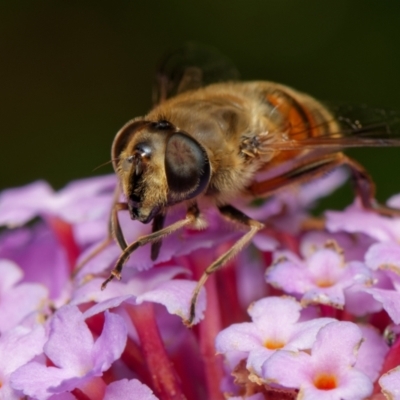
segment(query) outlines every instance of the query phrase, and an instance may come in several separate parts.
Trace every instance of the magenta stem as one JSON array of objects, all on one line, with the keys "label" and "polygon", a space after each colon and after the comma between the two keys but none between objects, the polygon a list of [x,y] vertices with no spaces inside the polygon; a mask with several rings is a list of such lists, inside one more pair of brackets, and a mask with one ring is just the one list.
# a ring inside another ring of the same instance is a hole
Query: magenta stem
[{"label": "magenta stem", "polygon": [[126,308],[137,331],[141,344],[141,349],[152,380],[152,386],[155,393],[161,400],[184,400],[186,398],[182,391],[180,380],[166,351],[156,322],[153,304],[145,302],[137,306],[126,305]]}]

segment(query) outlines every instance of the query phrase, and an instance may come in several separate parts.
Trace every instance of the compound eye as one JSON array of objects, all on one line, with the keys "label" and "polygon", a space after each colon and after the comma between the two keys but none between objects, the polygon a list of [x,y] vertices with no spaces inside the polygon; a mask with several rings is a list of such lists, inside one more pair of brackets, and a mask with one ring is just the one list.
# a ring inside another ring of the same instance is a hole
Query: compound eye
[{"label": "compound eye", "polygon": [[181,201],[190,199],[201,193],[206,187],[210,179],[210,164],[206,153],[202,146],[197,141],[185,134],[179,132],[172,135],[169,139],[166,146],[165,161],[165,169],[169,190],[169,195],[171,203],[175,203]]}]

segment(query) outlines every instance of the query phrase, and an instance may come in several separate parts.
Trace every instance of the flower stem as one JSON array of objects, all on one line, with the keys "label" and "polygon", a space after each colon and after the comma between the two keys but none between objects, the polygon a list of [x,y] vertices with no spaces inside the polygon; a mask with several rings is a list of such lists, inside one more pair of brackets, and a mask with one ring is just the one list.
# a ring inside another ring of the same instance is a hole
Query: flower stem
[{"label": "flower stem", "polygon": [[142,351],[152,379],[153,387],[156,395],[162,400],[182,400],[187,398],[183,394],[179,378],[167,354],[156,322],[153,304],[145,302],[137,306],[126,305],[126,309],[137,331],[141,344]]},{"label": "flower stem", "polygon": [[46,217],[49,225],[55,234],[60,244],[65,251],[71,271],[74,269],[77,259],[80,253],[80,250],[76,242],[73,234],[73,230],[71,225],[57,217]]},{"label": "flower stem", "polygon": [[215,344],[215,340],[216,336],[222,328],[221,321],[218,308],[211,307],[213,303],[217,302],[218,294],[215,277],[212,277],[207,284],[207,292],[208,306],[205,312],[205,320],[200,323],[200,349],[205,367],[206,380],[209,394],[208,399],[213,400],[224,399],[224,397],[220,390],[220,385],[224,376],[223,371],[222,356],[216,355]]},{"label": "flower stem", "polygon": [[78,400],[102,400],[106,389],[106,385],[102,378],[98,377],[93,377],[90,381],[86,382],[80,387],[73,390],[72,393]]},{"label": "flower stem", "polygon": [[[221,331],[222,327],[221,317],[219,304],[218,293],[221,288],[217,288],[217,282],[215,274],[212,274],[205,285],[207,292],[207,305],[204,319],[199,325],[199,332],[200,350],[203,362],[206,379],[207,391],[209,400],[222,400],[225,398],[221,392],[220,387],[224,374],[223,370],[222,357],[218,355],[216,357],[215,341],[216,335]],[[194,263],[193,262],[195,280],[199,278],[207,266],[213,262],[213,253],[209,252],[198,257],[193,257]]]},{"label": "flower stem", "polygon": [[136,344],[133,340],[128,337],[127,344],[123,353],[121,356],[122,361],[126,364],[126,366],[136,373],[141,382],[149,386],[153,383],[147,369],[145,367],[145,361],[142,354],[141,349],[138,344]]}]

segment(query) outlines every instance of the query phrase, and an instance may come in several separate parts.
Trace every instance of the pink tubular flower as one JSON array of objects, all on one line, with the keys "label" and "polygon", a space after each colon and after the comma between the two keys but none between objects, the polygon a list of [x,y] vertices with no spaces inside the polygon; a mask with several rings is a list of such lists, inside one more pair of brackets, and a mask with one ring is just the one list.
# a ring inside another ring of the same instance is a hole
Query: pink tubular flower
[{"label": "pink tubular flower", "polygon": [[389,347],[378,330],[371,325],[359,324],[358,326],[362,333],[363,341],[358,351],[357,360],[355,368],[365,373],[370,378],[372,382],[375,382],[380,375],[383,365],[384,360],[389,350]]},{"label": "pink tubular flower", "polygon": [[19,284],[31,283],[40,284],[45,288],[48,293],[48,297],[56,304],[65,302],[65,296],[70,290],[69,286],[71,269],[65,247],[61,245],[56,236],[51,228],[42,222],[39,222],[30,229],[26,227],[18,228],[14,230],[4,232],[0,237],[0,258],[13,261],[22,271],[23,278]]},{"label": "pink tubular flower", "polygon": [[104,400],[118,400],[122,399],[137,400],[157,400],[157,399],[149,388],[145,385],[134,379],[129,381],[126,379],[122,380],[113,382],[107,386],[104,397]]},{"label": "pink tubular flower", "polygon": [[315,304],[323,304],[332,306],[336,308],[343,308],[345,303],[345,295],[344,290],[356,284],[372,285],[371,275],[368,269],[361,263],[357,261],[346,263],[343,256],[342,252],[334,242],[327,242],[324,248],[317,250],[306,259],[306,261],[302,261],[294,255],[288,257],[282,256],[278,257],[274,264],[267,270],[266,278],[268,282],[290,294],[301,295],[301,302],[304,305]]},{"label": "pink tubular flower", "polygon": [[21,398],[20,394],[10,382],[10,377],[12,373],[29,362],[36,356],[40,355],[45,341],[45,331],[41,325],[30,328],[19,326],[5,333],[0,336],[0,399],[17,400]]},{"label": "pink tubular flower", "polygon": [[48,292],[45,286],[33,283],[19,283],[23,277],[23,271],[13,262],[6,260],[0,260],[0,269],[2,276],[0,283],[0,332],[4,332],[21,323],[23,319],[33,313],[39,313],[46,304],[48,295]]},{"label": "pink tubular flower", "polygon": [[362,233],[380,242],[396,242],[400,236],[400,218],[394,218],[380,215],[377,213],[370,210],[366,210],[361,206],[359,201],[355,201],[352,205],[348,207],[343,211],[330,211],[326,213],[327,221],[326,225],[328,230],[331,232],[337,232]]},{"label": "pink tubular flower", "polygon": [[[392,281],[392,285],[383,285],[378,280],[378,285],[364,291],[371,295],[377,302],[381,303],[383,307],[395,323],[400,323],[400,312],[398,307],[396,306],[400,300],[399,284],[400,270],[400,248],[399,244],[400,236],[400,218],[383,216],[373,212],[362,209],[357,201],[352,206],[348,207],[344,212],[331,212],[327,213],[327,228],[332,231],[336,231],[342,230],[352,233],[361,233],[369,236],[379,242],[372,245],[366,253],[365,258],[366,265],[373,271],[384,271],[388,279]],[[389,200],[388,204],[395,208],[400,206],[400,197],[398,196]]]},{"label": "pink tubular flower", "polygon": [[216,339],[216,350],[224,354],[234,368],[242,358],[247,358],[247,368],[260,377],[263,365],[278,349],[297,350],[310,348],[319,329],[334,319],[320,318],[299,323],[301,306],[296,300],[290,297],[269,297],[258,301],[251,305],[249,312],[253,322],[249,323],[234,324],[219,333]]},{"label": "pink tubular flower", "polygon": [[399,400],[400,398],[400,366],[382,375],[378,382],[382,388],[382,391],[388,399]]},{"label": "pink tubular flower", "polygon": [[[184,229],[164,238],[157,261],[151,260],[149,244],[140,248],[132,254],[122,272],[122,279],[111,281],[105,290],[99,289],[122,251],[112,240],[77,271],[77,266],[105,239],[116,180],[113,175],[73,182],[57,192],[43,181],[20,188],[7,190],[0,194],[0,223],[8,227],[0,232],[0,398],[15,400],[26,398],[30,400],[204,400],[262,400],[276,398],[312,400],[317,399],[377,399],[383,393],[396,399],[400,350],[399,329],[394,324],[400,322],[400,285],[399,218],[383,217],[354,205],[341,213],[327,213],[327,228],[308,219],[308,211],[316,199],[327,194],[343,180],[343,171],[339,170],[323,179],[281,193],[263,202],[235,206],[266,225],[230,264],[209,277],[197,300],[193,330],[181,323],[188,319],[190,303],[196,283],[206,268],[245,234],[225,221],[215,209],[200,209],[208,226],[202,230]],[[151,225],[131,220],[126,210],[117,214],[128,243],[151,231]],[[183,218],[185,210],[177,207],[166,216],[165,226]]]},{"label": "pink tubular flower", "polygon": [[304,352],[291,352],[282,350],[275,353],[263,367],[263,378],[268,382],[286,387],[299,389],[299,397],[306,399],[350,399],[354,400],[363,399],[372,393],[372,382],[365,374],[354,368],[357,351],[362,341],[362,334],[355,324],[347,322],[332,322],[321,329],[311,350],[311,354]]},{"label": "pink tubular flower", "polygon": [[44,353],[54,366],[47,366],[41,362],[35,361],[30,362],[21,367],[13,373],[11,378],[13,387],[28,395],[42,400],[46,400],[53,394],[62,393],[84,385],[97,376],[101,376],[103,371],[107,370],[115,360],[119,358],[125,346],[126,336],[126,327],[121,317],[106,312],[104,326],[101,334],[95,342],[91,333],[84,321],[82,313],[74,306],[64,306],[53,317],[50,324],[49,337],[44,347]]},{"label": "pink tubular flower", "polygon": [[[76,226],[96,221],[106,220],[112,201],[111,195],[115,188],[116,180],[115,175],[107,175],[109,176],[85,179],[78,181],[72,182],[59,192],[55,192],[46,182],[38,181],[20,188],[16,188],[7,190],[2,193],[0,199],[0,225],[14,226],[20,226],[37,216],[48,217],[57,217]],[[101,230],[98,234],[98,238],[104,235],[106,227],[98,225]],[[83,241],[87,241],[87,232]]]}]

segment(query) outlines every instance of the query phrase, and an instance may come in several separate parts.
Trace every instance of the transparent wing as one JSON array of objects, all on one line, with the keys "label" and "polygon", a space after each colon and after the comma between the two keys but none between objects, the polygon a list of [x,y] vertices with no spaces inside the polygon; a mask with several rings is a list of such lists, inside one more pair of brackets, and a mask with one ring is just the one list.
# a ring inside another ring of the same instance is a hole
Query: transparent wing
[{"label": "transparent wing", "polygon": [[[335,150],[354,147],[371,147],[400,146],[400,113],[393,110],[375,108],[364,105],[353,106],[345,105],[338,106],[329,106],[335,118],[340,125],[339,131],[329,132],[319,136],[306,138],[302,137],[304,132],[296,132],[300,139],[296,139],[296,134],[290,136],[290,138],[281,140],[277,142],[268,144],[272,148],[282,150],[291,150],[301,148],[322,148]],[[330,121],[325,121],[318,126],[328,125]]]},{"label": "transparent wing", "polygon": [[191,42],[188,42],[183,46],[167,54],[160,62],[156,76],[153,94],[153,101],[154,105],[158,105],[167,99],[185,91],[197,89],[208,84],[227,81],[239,80],[239,72],[231,61],[223,55],[215,48]]}]

